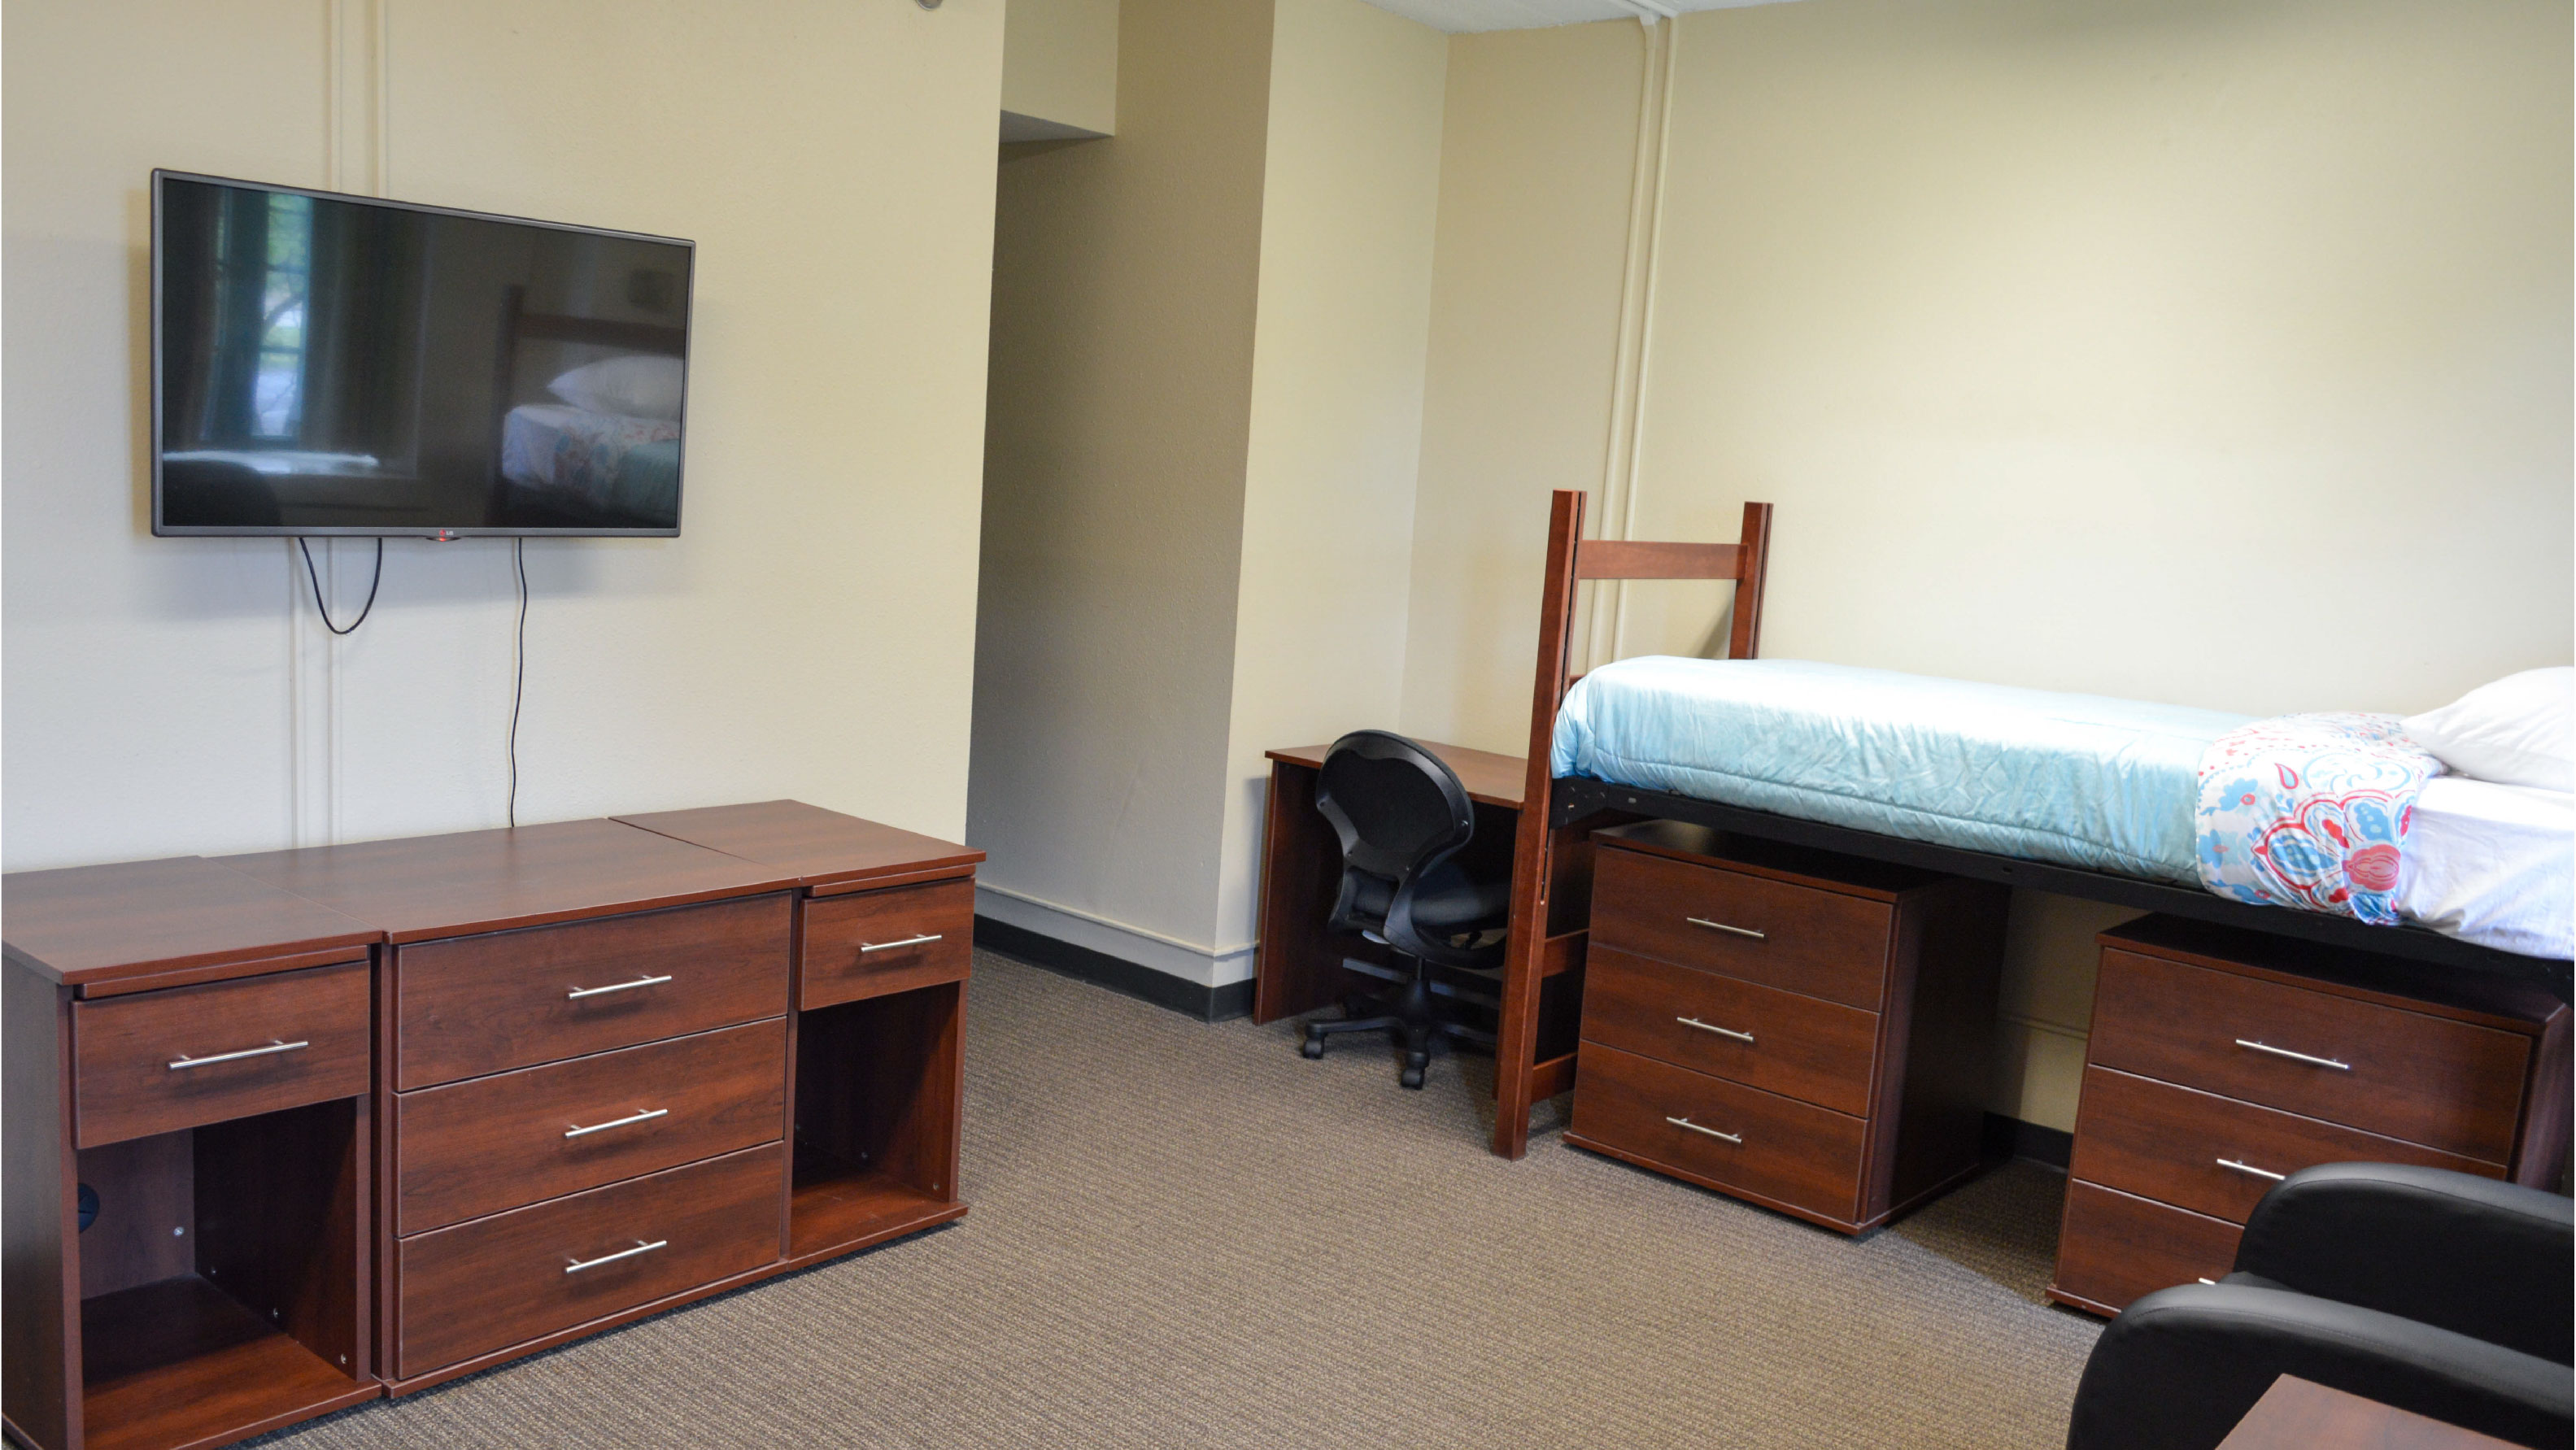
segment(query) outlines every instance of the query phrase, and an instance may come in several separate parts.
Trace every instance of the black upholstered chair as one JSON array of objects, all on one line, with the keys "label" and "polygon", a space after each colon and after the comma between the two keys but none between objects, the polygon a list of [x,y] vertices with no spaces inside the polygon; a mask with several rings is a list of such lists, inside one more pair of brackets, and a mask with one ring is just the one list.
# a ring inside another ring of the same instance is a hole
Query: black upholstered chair
[{"label": "black upholstered chair", "polygon": [[2277,1377],[2286,1373],[2522,1445],[2567,1446],[2571,1442],[2576,1259],[2569,1198],[2445,1170],[2372,1163],[2341,1163],[2303,1169],[2269,1191],[2252,1213],[2232,1271],[2221,1282],[2164,1289],[2134,1301],[2098,1340],[2078,1388],[2068,1442],[2070,1450],[2200,1450],[2216,1446]]},{"label": "black upholstered chair", "polygon": [[[1337,833],[1344,858],[1341,883],[1330,926],[1391,947],[1409,967],[1388,995],[1351,1002],[1345,1019],[1309,1021],[1301,1050],[1309,1058],[1321,1058],[1330,1035],[1382,1031],[1400,1036],[1406,1053],[1399,1081],[1407,1088],[1421,1088],[1435,1037],[1492,1046],[1493,1034],[1463,1022],[1436,999],[1458,997],[1431,978],[1432,967],[1478,972],[1499,967],[1509,909],[1509,880],[1475,880],[1458,863],[1459,854],[1474,836],[1474,804],[1454,770],[1421,745],[1386,731],[1358,731],[1332,744],[1320,770],[1316,805]],[[1351,960],[1356,970],[1384,976],[1384,968]]]}]

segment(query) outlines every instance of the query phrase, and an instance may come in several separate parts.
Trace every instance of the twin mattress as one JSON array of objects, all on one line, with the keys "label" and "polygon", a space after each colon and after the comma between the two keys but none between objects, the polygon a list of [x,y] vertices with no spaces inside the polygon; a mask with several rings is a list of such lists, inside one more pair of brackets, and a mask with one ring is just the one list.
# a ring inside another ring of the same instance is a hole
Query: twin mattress
[{"label": "twin mattress", "polygon": [[[2194,825],[2200,763],[2208,746],[2253,716],[1790,660],[1715,661],[1647,656],[1603,666],[1576,683],[1558,712],[1551,766],[1555,776],[1583,776],[1948,846],[2097,869],[2198,888]],[[2569,955],[2571,863],[2576,863],[2576,798],[2438,776],[2419,800],[2396,899],[2403,916],[2466,941],[2532,955]]]},{"label": "twin mattress", "polygon": [[1559,709],[1551,772],[1586,776],[1937,844],[2079,866],[2195,886],[2194,814],[2200,758],[2210,744],[2251,716],[1791,660],[1714,661],[1645,656],[1605,666],[1578,680]]}]

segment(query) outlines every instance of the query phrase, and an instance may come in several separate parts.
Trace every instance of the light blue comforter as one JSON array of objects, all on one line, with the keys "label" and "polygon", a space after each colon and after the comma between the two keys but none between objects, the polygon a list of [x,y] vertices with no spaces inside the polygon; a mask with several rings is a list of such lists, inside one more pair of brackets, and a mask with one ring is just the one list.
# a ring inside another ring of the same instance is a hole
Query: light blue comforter
[{"label": "light blue comforter", "polygon": [[1641,657],[1595,669],[1570,690],[1555,723],[1552,770],[1933,843],[2198,885],[2194,842],[2198,770],[2206,746],[2252,717],[2204,710],[1982,684],[1801,661]]}]

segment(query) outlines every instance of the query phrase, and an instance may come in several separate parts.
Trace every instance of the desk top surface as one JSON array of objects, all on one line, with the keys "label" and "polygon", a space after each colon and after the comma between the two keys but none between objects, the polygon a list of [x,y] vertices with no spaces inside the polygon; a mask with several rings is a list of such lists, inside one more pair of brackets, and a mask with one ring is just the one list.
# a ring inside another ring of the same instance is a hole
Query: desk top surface
[{"label": "desk top surface", "polygon": [[201,857],[189,857],[10,874],[0,880],[0,908],[5,911],[7,957],[52,981],[73,984],[166,973],[231,963],[323,953],[360,957],[381,935],[374,926]]},{"label": "desk top surface", "polygon": [[2413,1450],[2505,1450],[2507,1442],[2286,1374],[2280,1376],[2219,1446],[2219,1450]]},{"label": "desk top surface", "polygon": [[[1415,741],[1455,769],[1474,801],[1515,810],[1520,808],[1525,793],[1527,762],[1525,757],[1495,753],[1426,740]],[[1320,770],[1329,744],[1269,750],[1266,755],[1271,760]]]},{"label": "desk top surface", "polygon": [[960,869],[984,860],[984,851],[790,800],[614,817],[624,824],[790,873],[808,887],[860,882],[871,878]]},{"label": "desk top surface", "polygon": [[796,885],[791,873],[605,818],[223,857],[221,864],[381,929],[393,944],[507,929],[739,896]]}]

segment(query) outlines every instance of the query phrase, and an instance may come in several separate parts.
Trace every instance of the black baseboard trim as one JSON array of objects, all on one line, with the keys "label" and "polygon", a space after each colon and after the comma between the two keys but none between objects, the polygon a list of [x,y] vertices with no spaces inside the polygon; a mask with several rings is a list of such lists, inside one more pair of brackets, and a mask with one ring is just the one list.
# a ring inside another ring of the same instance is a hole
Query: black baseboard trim
[{"label": "black baseboard trim", "polygon": [[974,943],[1056,973],[1104,987],[1210,1024],[1249,1015],[1254,1001],[1254,983],[1248,980],[1213,988],[1187,981],[1164,972],[979,914],[974,919]]},{"label": "black baseboard trim", "polygon": [[2070,1133],[1989,1112],[1984,1117],[1984,1155],[1989,1162],[2010,1159],[2026,1159],[2064,1172],[2070,1163],[2072,1138]]}]

